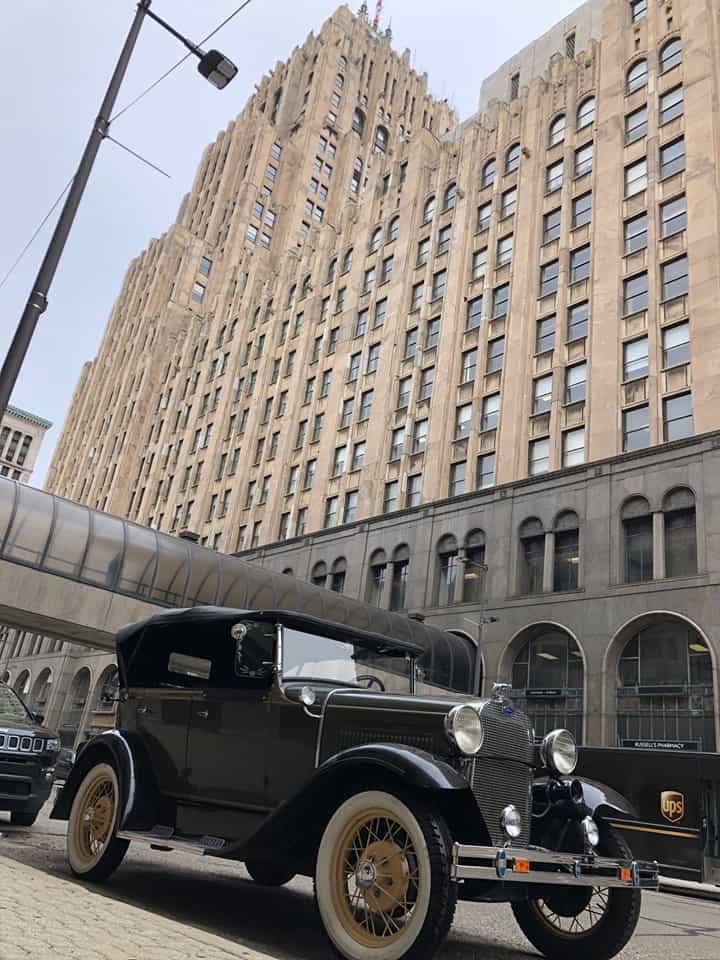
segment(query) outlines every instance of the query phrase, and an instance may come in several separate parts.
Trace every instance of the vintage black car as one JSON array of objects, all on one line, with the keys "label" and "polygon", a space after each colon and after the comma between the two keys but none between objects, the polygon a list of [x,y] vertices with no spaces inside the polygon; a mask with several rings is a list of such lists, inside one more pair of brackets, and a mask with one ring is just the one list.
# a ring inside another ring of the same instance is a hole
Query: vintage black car
[{"label": "vintage black car", "polygon": [[43,718],[32,713],[13,689],[5,684],[0,682],[0,810],[10,811],[11,823],[20,826],[31,826],[50,793],[54,777],[54,767],[60,748],[58,734],[42,726]]},{"label": "vintage black car", "polygon": [[623,838],[608,822],[635,815],[629,804],[613,790],[572,778],[577,748],[570,733],[557,729],[543,740],[541,768],[534,768],[533,732],[528,719],[511,705],[501,684],[489,699],[474,699],[478,651],[466,640],[401,616],[382,613],[383,633],[287,611],[198,608],[165,612],[120,631],[116,643],[121,682],[118,728],[94,738],[79,755],[52,815],[68,821],[67,856],[73,873],[88,880],[103,880],[120,864],[130,841],[143,841],[158,849],[182,848],[242,862],[260,884],[280,885],[299,873],[314,877],[318,909],[331,944],[347,960],[431,957],[450,928],[457,900],[509,901],[524,934],[548,957],[570,958],[580,949],[587,960],[613,957],[630,939],[639,916],[641,889],[657,887],[657,864],[634,860]]}]

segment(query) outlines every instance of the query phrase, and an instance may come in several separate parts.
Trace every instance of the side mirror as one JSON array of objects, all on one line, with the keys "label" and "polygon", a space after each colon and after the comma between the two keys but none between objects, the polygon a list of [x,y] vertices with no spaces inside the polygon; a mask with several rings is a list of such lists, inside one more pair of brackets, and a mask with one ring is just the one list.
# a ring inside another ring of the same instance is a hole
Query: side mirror
[{"label": "side mirror", "polygon": [[238,623],[232,626],[231,634],[235,640],[234,663],[235,674],[239,678],[270,683],[274,673],[274,664],[272,659],[273,649],[272,642],[268,645],[266,635],[253,624]]}]

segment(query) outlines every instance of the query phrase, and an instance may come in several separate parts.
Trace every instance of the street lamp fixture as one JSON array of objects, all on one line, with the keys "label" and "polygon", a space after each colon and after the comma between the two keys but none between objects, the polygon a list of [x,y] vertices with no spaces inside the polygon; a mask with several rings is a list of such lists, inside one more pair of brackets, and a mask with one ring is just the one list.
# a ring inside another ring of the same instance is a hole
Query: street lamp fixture
[{"label": "street lamp fixture", "polygon": [[218,50],[203,51],[150,10],[151,0],[138,0],[136,13],[113,73],[58,220],[0,372],[0,417],[5,412],[40,316],[47,308],[49,291],[102,140],[108,135],[111,114],[131,57],[144,17],[148,16],[182,42],[199,59],[198,68],[199,73],[218,89],[225,88],[237,74],[237,67]]}]

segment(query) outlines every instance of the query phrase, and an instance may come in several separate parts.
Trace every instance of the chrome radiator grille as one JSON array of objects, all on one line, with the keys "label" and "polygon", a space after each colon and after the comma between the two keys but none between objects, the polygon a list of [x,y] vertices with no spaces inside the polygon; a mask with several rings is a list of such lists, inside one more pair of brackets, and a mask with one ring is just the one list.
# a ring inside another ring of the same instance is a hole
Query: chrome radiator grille
[{"label": "chrome radiator grille", "polygon": [[472,791],[481,810],[493,843],[504,843],[507,838],[500,826],[500,815],[504,807],[511,803],[516,806],[522,818],[522,832],[516,843],[529,843],[531,814],[532,758],[531,726],[527,716],[517,711],[503,714],[503,703],[488,700],[481,711],[485,732],[483,747],[474,760],[471,778]]}]

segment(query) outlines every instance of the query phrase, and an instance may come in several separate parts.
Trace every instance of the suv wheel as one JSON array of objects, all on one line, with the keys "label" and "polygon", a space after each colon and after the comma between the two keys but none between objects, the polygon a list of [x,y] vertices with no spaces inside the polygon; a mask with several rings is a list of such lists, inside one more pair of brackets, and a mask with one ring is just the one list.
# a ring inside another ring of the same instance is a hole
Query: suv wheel
[{"label": "suv wheel", "polygon": [[100,881],[105,879],[119,866],[130,843],[115,836],[117,826],[120,798],[118,779],[114,768],[108,763],[99,763],[89,769],[79,786],[72,803],[67,832],[67,855],[70,868],[75,875],[85,880]]},{"label": "suv wheel", "polygon": [[12,825],[28,827],[34,824],[39,814],[39,810],[33,811],[12,811],[10,815],[10,821]]},{"label": "suv wheel", "polygon": [[446,823],[436,812],[415,800],[384,791],[368,791],[353,795],[340,806],[329,821],[320,844],[315,871],[315,888],[317,903],[326,932],[337,952],[348,960],[399,960],[431,957],[447,933],[452,922],[457,898],[457,885],[450,880],[451,842]]}]

